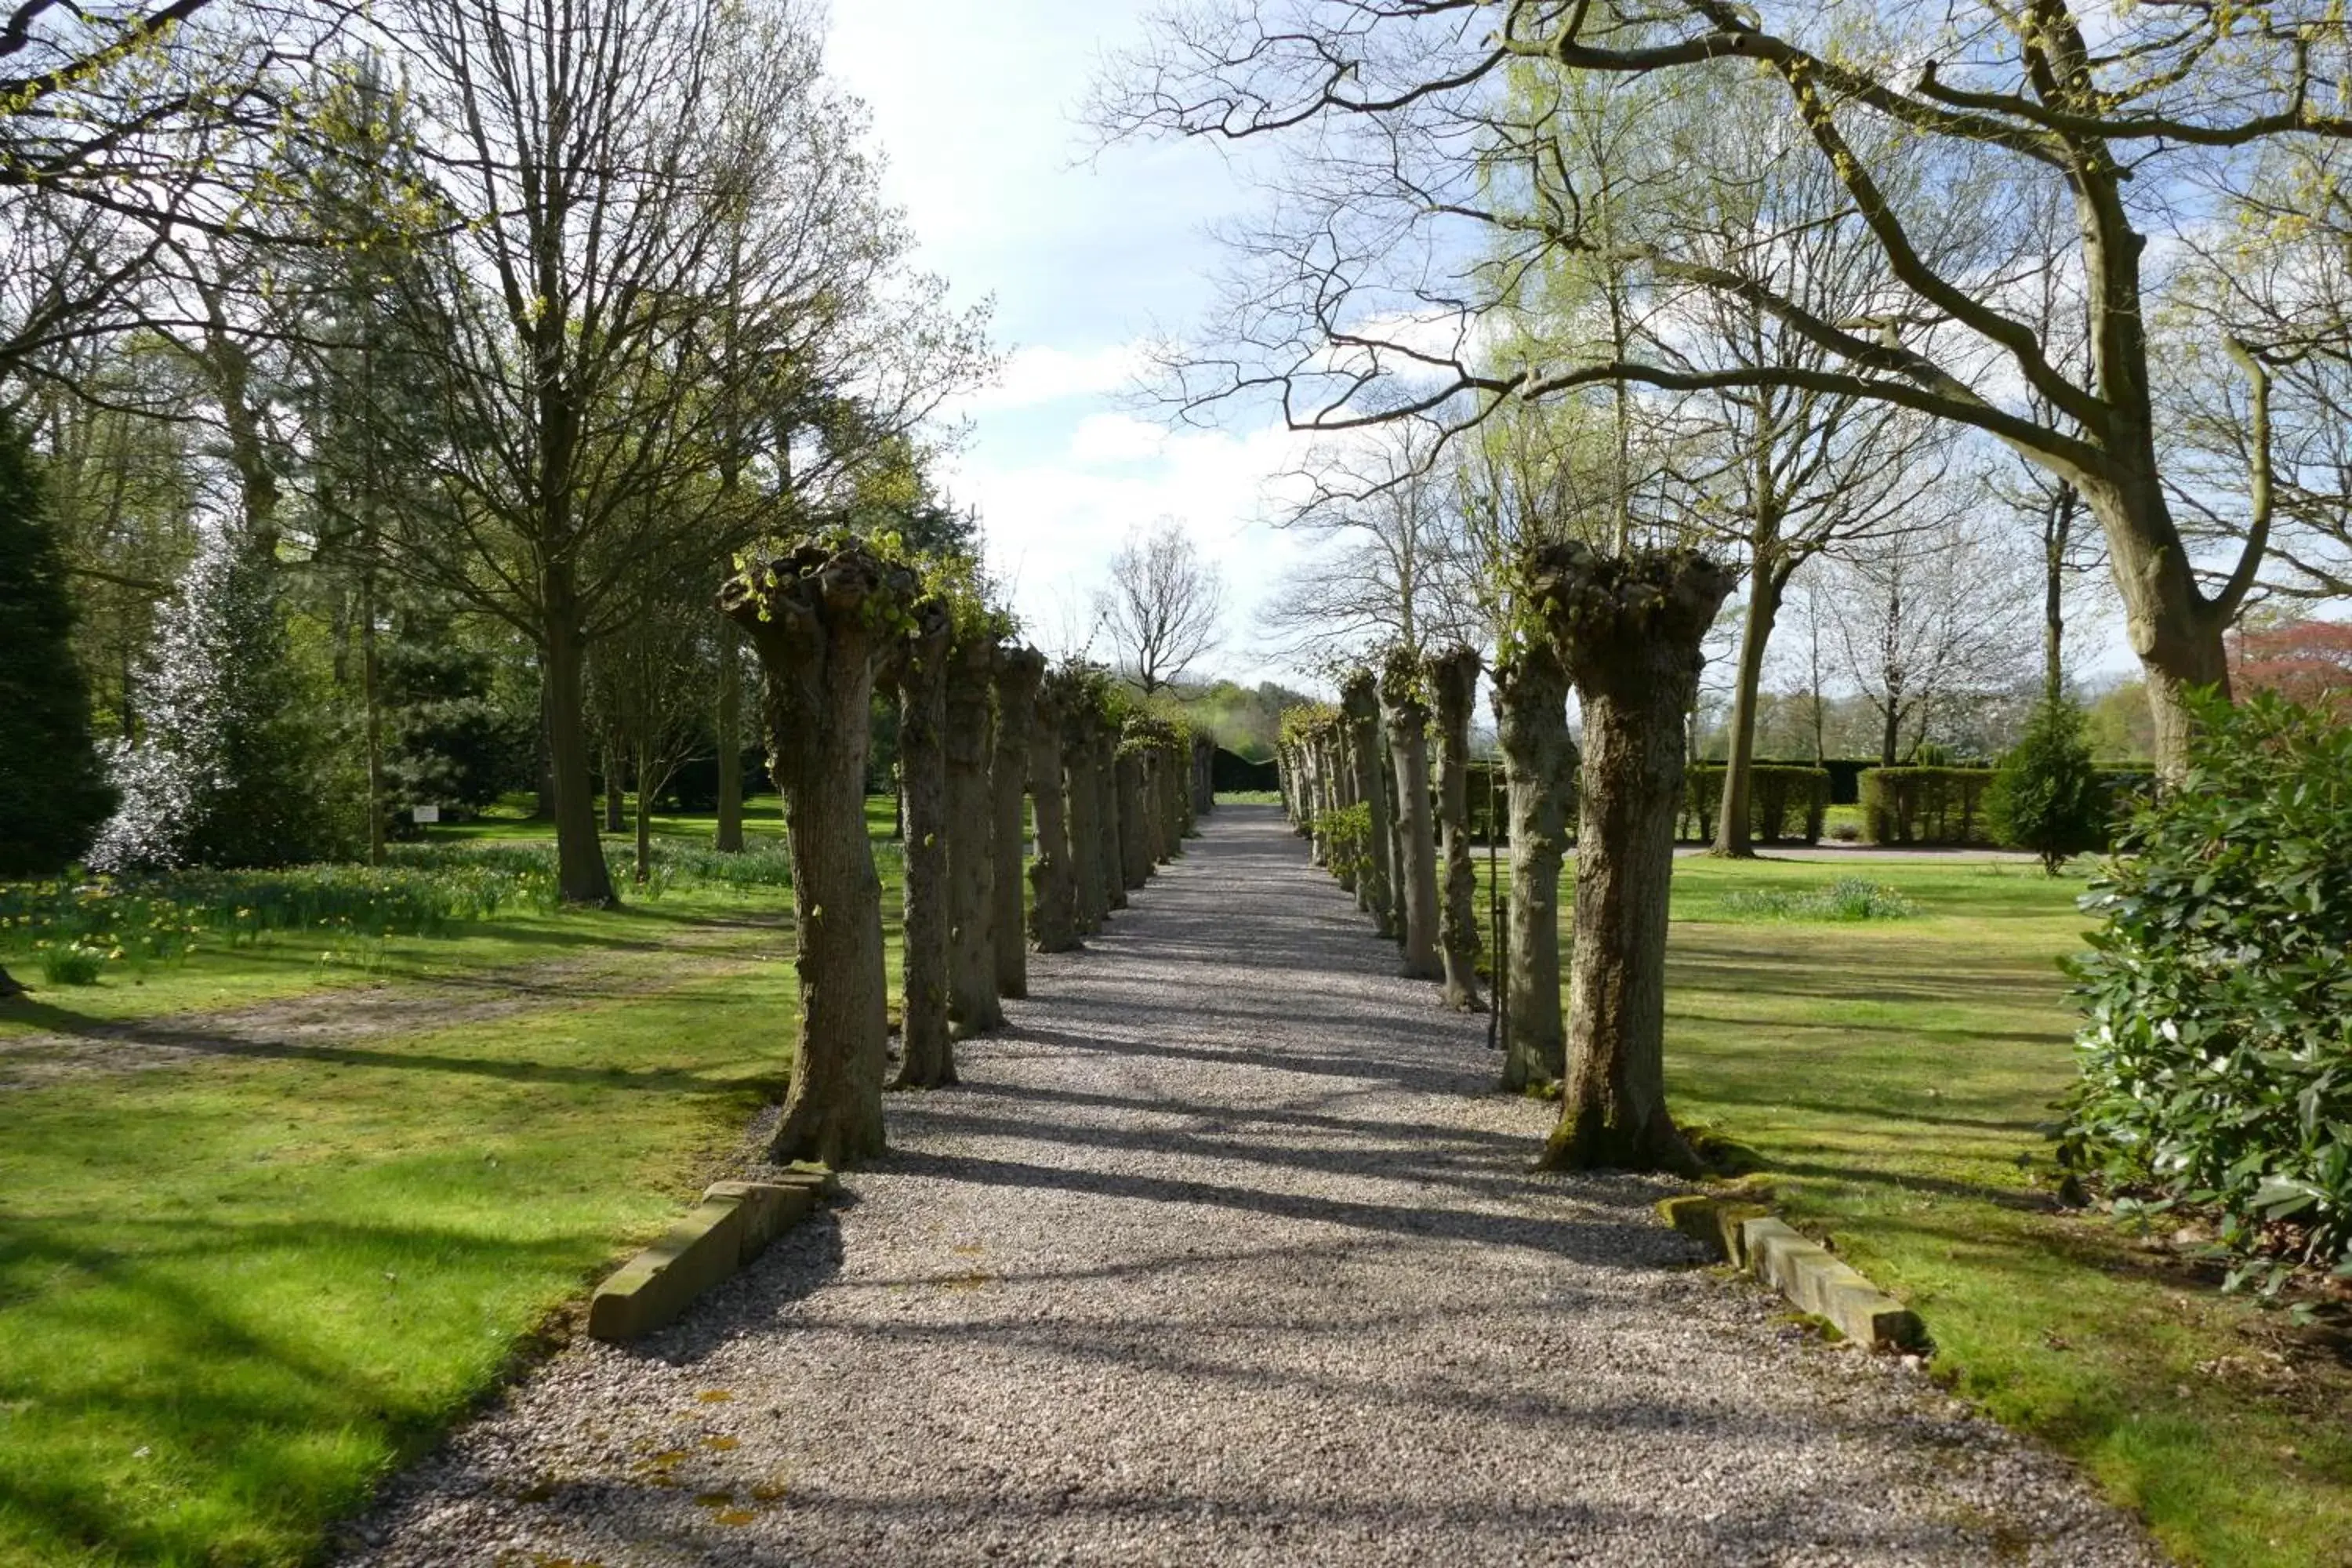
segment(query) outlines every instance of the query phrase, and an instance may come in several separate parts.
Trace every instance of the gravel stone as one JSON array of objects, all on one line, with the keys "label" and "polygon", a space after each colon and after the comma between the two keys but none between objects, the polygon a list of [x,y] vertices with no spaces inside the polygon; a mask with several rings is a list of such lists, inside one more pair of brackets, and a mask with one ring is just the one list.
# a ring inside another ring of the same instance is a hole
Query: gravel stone
[{"label": "gravel stone", "polygon": [[1528,1174],[1548,1108],[1494,1094],[1483,1020],[1444,1011],[1437,986],[1394,978],[1395,956],[1268,808],[1226,806],[1085,953],[1032,957],[1030,1000],[1008,1004],[1011,1030],[960,1047],[961,1088],[893,1098],[890,1154],[675,1327],[629,1348],[575,1343],[403,1479],[343,1539],[346,1564],[2148,1564],[2161,1558],[2065,1465],[1940,1394],[1912,1362],[1827,1346],[1784,1323],[1779,1303],[1713,1272],[1648,1206],[1668,1187],[1639,1177]]}]

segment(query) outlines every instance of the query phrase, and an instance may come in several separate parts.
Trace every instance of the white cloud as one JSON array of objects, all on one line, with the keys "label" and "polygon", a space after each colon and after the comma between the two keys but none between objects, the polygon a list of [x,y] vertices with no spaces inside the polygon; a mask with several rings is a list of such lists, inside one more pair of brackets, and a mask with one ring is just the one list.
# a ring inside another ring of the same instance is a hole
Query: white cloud
[{"label": "white cloud", "polygon": [[1141,344],[1127,343],[1080,351],[1045,346],[1023,347],[1011,353],[998,381],[965,400],[961,412],[982,414],[1036,406],[1079,397],[1098,397],[1122,392],[1133,384],[1145,363]]}]

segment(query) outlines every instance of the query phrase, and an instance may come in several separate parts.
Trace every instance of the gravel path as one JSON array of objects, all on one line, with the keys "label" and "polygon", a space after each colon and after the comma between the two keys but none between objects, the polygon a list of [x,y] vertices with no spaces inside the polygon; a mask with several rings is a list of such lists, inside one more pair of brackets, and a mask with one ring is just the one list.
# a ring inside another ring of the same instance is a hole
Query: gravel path
[{"label": "gravel path", "polygon": [[1010,1033],[962,1051],[963,1088],[893,1101],[893,1156],[852,1181],[852,1201],[798,1230],[677,1327],[627,1351],[584,1343],[564,1352],[394,1489],[346,1542],[350,1564],[1446,1563],[2140,1563],[2156,1562],[2135,1530],[2056,1463],[1963,1411],[1895,1361],[1827,1348],[1781,1325],[1761,1296],[1713,1277],[1650,1213],[1654,1184],[1524,1174],[1545,1108],[1490,1095],[1482,1021],[1443,1013],[1435,987],[1391,978],[1392,956],[1266,807],[1230,807],[1087,953],[1038,961]]}]

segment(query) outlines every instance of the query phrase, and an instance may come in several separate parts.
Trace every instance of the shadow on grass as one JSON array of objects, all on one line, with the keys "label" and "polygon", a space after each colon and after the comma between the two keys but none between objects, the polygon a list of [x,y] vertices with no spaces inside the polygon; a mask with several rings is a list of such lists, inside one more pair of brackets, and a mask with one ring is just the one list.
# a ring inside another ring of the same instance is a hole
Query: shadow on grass
[{"label": "shadow on grass", "polygon": [[[583,1281],[608,1252],[609,1237],[580,1230],[531,1239],[497,1239],[451,1226],[181,1219],[143,1224],[109,1219],[109,1235],[131,1237],[124,1246],[90,1245],[79,1224],[10,1222],[0,1227],[0,1258],[11,1270],[73,1279],[70,1312],[45,1326],[16,1319],[19,1334],[45,1327],[41,1359],[26,1365],[0,1354],[0,1406],[9,1407],[11,1462],[0,1468],[0,1545],[20,1537],[38,1560],[194,1563],[303,1559],[327,1520],[359,1504],[371,1473],[417,1454],[495,1384],[518,1342],[476,1340],[486,1304],[518,1277]],[[372,1334],[348,1334],[351,1320],[433,1321],[439,1364],[425,1366]],[[284,1314],[285,1300],[268,1294],[273,1258],[299,1258],[310,1270],[322,1251],[335,1258],[331,1276],[306,1288],[304,1311]]]}]

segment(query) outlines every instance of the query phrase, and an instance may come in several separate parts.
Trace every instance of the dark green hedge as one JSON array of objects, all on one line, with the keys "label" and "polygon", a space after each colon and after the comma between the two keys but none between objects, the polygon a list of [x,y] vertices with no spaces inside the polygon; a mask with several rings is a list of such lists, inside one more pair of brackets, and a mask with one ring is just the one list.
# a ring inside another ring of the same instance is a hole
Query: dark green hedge
[{"label": "dark green hedge", "polygon": [[[1826,769],[1808,764],[1757,763],[1751,764],[1748,804],[1751,837],[1759,844],[1817,843],[1822,835],[1825,812],[1832,800],[1832,778]],[[1721,763],[1697,763],[1686,768],[1684,800],[1678,822],[1678,836],[1690,842],[1712,842],[1717,825],[1727,768]]]},{"label": "dark green hedge", "polygon": [[1881,845],[1954,846],[1990,844],[1990,829],[1983,808],[1983,797],[1995,773],[1990,767],[1919,767],[1874,768],[1861,776],[1864,842]]}]

